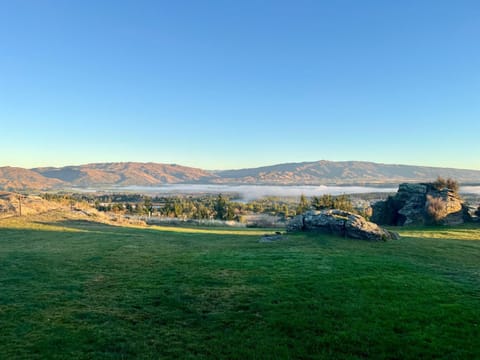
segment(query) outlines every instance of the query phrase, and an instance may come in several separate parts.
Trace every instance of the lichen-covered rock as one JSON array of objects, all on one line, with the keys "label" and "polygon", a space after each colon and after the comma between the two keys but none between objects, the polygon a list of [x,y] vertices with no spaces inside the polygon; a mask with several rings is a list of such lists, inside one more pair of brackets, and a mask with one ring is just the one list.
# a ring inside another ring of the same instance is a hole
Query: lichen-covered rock
[{"label": "lichen-covered rock", "polygon": [[399,238],[399,235],[382,228],[376,224],[368,221],[359,215],[350,212],[339,210],[321,210],[319,211],[309,211],[302,215],[298,215],[287,224],[287,231],[291,232],[298,231],[314,231],[346,237],[356,239],[376,241],[383,241]]}]

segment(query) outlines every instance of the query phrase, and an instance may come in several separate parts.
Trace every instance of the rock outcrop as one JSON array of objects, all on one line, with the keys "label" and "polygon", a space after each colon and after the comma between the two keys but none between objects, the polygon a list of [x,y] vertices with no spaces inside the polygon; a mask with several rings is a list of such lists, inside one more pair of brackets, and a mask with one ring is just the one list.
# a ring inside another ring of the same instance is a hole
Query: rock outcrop
[{"label": "rock outcrop", "polygon": [[480,206],[470,205],[469,204],[467,208],[468,216],[472,222],[480,222]]},{"label": "rock outcrop", "polygon": [[454,225],[463,223],[468,217],[467,207],[457,193],[448,188],[438,189],[431,183],[426,183],[414,184],[406,183],[400,185],[396,195],[390,196],[387,200],[378,202],[372,205],[373,211],[371,220],[376,223],[382,225],[393,225],[397,226],[410,225],[422,225],[435,223],[440,224]]},{"label": "rock outcrop", "polygon": [[384,241],[399,238],[398,234],[389,231],[373,223],[366,220],[360,216],[347,211],[337,210],[321,210],[319,211],[309,211],[292,219],[287,225],[287,232],[306,231],[318,232],[336,235],[356,239],[376,241]]}]

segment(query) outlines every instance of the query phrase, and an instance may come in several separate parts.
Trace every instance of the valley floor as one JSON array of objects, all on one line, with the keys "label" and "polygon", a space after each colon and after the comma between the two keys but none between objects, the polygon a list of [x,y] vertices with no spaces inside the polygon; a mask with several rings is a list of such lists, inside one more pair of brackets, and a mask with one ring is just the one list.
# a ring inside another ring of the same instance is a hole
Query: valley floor
[{"label": "valley floor", "polygon": [[259,239],[265,231],[246,229],[198,229],[159,227],[122,227],[93,221],[80,215],[72,216],[54,212],[37,216],[0,220],[0,359],[92,359],[166,358],[205,359],[360,359],[364,358],[413,359],[471,359],[480,357],[480,228],[471,226],[447,228],[412,228],[396,229],[402,236],[402,240],[379,243],[356,241],[322,235],[296,234],[278,242],[260,243]]}]

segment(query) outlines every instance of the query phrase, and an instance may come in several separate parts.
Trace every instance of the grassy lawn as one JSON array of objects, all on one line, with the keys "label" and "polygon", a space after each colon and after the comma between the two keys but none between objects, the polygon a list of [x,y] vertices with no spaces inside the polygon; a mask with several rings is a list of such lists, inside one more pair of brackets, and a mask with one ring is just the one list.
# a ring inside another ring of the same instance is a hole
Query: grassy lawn
[{"label": "grassy lawn", "polygon": [[383,243],[371,243],[326,236],[302,234],[288,236],[288,240],[272,243],[258,243],[262,231],[217,229],[141,228],[118,227],[77,220],[29,220],[12,218],[0,221],[0,359],[44,359],[99,358],[112,359],[149,358],[194,359],[351,359],[374,358],[403,359],[480,359],[480,227],[401,229],[402,240]]}]

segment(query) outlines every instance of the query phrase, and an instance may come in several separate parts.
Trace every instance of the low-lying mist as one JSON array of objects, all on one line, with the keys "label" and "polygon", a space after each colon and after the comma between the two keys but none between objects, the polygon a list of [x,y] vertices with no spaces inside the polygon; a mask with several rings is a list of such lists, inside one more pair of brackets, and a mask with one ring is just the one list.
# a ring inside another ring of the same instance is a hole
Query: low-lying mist
[{"label": "low-lying mist", "polygon": [[288,186],[248,185],[217,185],[213,184],[209,185],[201,184],[173,184],[156,187],[133,186],[113,188],[107,190],[117,192],[121,191],[143,193],[147,193],[153,195],[162,195],[185,194],[191,195],[200,194],[236,194],[241,200],[248,201],[270,196],[279,197],[300,197],[302,194],[308,197],[329,194],[333,195],[366,193],[379,192],[395,192],[397,188],[354,186],[312,186],[308,185],[300,186]]},{"label": "low-lying mist", "polygon": [[[379,193],[392,193],[397,191],[398,187],[351,186],[328,186],[296,185],[292,186],[272,185],[235,185],[213,184],[170,184],[166,185],[152,187],[142,186],[135,186],[82,189],[77,188],[71,190],[90,192],[105,191],[115,193],[123,192],[148,194],[152,196],[157,195],[188,195],[211,194],[235,194],[240,200],[247,201],[259,199],[265,197],[300,197],[302,194],[308,197],[329,194],[333,195],[352,194]],[[459,189],[461,194],[465,194],[480,195],[480,186],[463,186]]]}]

